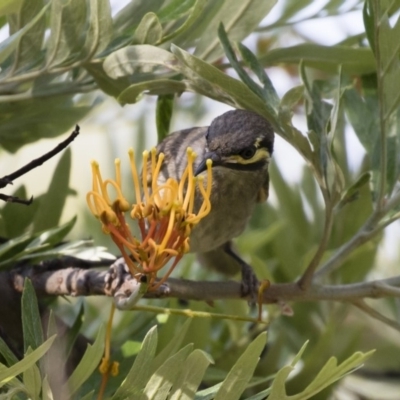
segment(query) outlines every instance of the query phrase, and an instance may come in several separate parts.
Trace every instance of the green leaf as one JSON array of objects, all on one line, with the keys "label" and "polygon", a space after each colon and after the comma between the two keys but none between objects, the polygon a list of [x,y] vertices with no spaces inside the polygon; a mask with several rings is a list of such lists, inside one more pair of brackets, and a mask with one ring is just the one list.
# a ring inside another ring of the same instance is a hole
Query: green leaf
[{"label": "green leaf", "polygon": [[147,383],[142,396],[142,400],[163,400],[168,398],[171,388],[179,376],[185,364],[184,363],[188,356],[192,351],[194,345],[189,344],[167,359],[156,371],[151,377]]},{"label": "green leaf", "polygon": [[266,332],[263,332],[251,343],[229,372],[217,393],[214,400],[234,400],[239,399],[241,395],[244,391],[253,375],[256,367],[259,361],[260,355],[266,344]]},{"label": "green leaf", "polygon": [[85,352],[81,360],[65,384],[62,393],[66,392],[70,394],[71,396],[78,391],[86,380],[91,376],[94,371],[98,366],[103,356],[104,347],[105,339],[105,329],[103,325],[99,330],[96,338],[94,344],[88,344]]},{"label": "green leaf", "polygon": [[373,52],[375,52],[375,48],[374,31],[375,31],[374,24],[375,17],[374,14],[374,9],[372,6],[372,1],[368,0],[364,2],[363,13],[363,19],[365,30],[368,40],[368,41]]},{"label": "green leaf", "polygon": [[16,254],[20,253],[28,244],[32,239],[31,233],[26,233],[16,238],[9,240],[0,246],[0,265],[4,265],[8,260],[13,258]]},{"label": "green leaf", "polygon": [[[198,19],[207,4],[207,0],[196,0],[192,8],[189,16],[181,26],[177,29],[171,33],[163,37],[162,42],[170,41],[172,39],[188,31]],[[175,20],[177,18],[177,14],[175,9],[173,15]],[[179,6],[183,5],[181,1],[176,2]]]},{"label": "green leaf", "polygon": [[[32,19],[37,21],[33,24],[31,24],[30,29],[25,32],[18,41],[13,61],[13,71],[18,71],[22,69],[31,68],[38,60],[38,54],[40,55],[41,50],[46,26],[45,25],[43,0],[24,0],[19,10],[19,14],[13,14],[8,17],[10,29],[10,34],[13,34],[31,23]],[[41,16],[36,20],[37,15]]]},{"label": "green leaf", "polygon": [[[14,377],[7,380],[7,389],[14,392],[18,393],[19,391],[24,392],[26,391],[25,385],[23,383],[20,379]],[[0,364],[0,374],[1,374],[6,371],[7,371],[7,367],[1,363]],[[4,385],[0,381],[0,387]]]},{"label": "green leaf", "polygon": [[157,345],[157,327],[153,326],[147,333],[143,341],[141,350],[137,356],[133,365],[122,384],[118,389],[112,398],[112,400],[123,400],[141,395],[152,372],[152,367]]},{"label": "green leaf", "polygon": [[10,349],[4,341],[2,337],[0,337],[0,353],[10,367],[18,362],[18,358],[16,356],[13,351],[10,350]]},{"label": "green leaf", "polygon": [[[4,227],[4,236],[10,238],[15,238],[24,233],[25,229],[31,224],[34,218],[40,203],[40,197],[35,199],[29,206],[25,206],[22,210],[20,205],[10,202],[5,204],[1,211],[3,219]],[[21,186],[11,195],[16,196],[22,199],[29,199],[30,196],[28,196],[26,191],[25,186]]]},{"label": "green leaf", "polygon": [[150,73],[157,67],[161,66],[168,67],[173,67],[173,64],[176,63],[176,57],[168,51],[146,44],[144,45],[128,46],[122,49],[115,51],[106,58],[103,65],[104,70],[111,78],[116,79],[121,77],[133,75],[138,72]]},{"label": "green leaf", "polygon": [[74,321],[72,325],[68,330],[67,336],[66,351],[66,357],[69,357],[73,349],[76,340],[80,334],[80,331],[83,323],[84,317],[84,305],[83,301],[80,301],[79,311],[78,312]]},{"label": "green leaf", "polygon": [[263,85],[263,98],[276,110],[279,104],[280,100],[278,95],[276,91],[263,66],[259,62],[254,54],[245,46],[238,41],[237,46],[243,60],[246,64],[256,75],[260,81]]},{"label": "green leaf", "polygon": [[139,341],[127,340],[121,347],[121,352],[124,358],[128,358],[138,354],[140,350],[141,346],[141,342]]},{"label": "green leaf", "polygon": [[46,56],[46,66],[52,67],[76,60],[82,48],[84,35],[81,35],[85,28],[86,16],[86,2],[79,0],[53,0],[51,3],[50,26],[50,36],[47,43]]},{"label": "green leaf", "polygon": [[54,398],[47,376],[45,376],[42,382],[42,400],[54,400]]},{"label": "green leaf", "polygon": [[359,75],[372,73],[376,71],[375,59],[371,50],[367,48],[353,48],[339,45],[333,46],[325,46],[307,43],[294,46],[276,49],[270,51],[265,55],[258,58],[261,65],[268,66],[284,63],[290,63],[299,64],[302,60],[306,66],[315,68],[336,74],[339,64],[342,66],[343,73]]},{"label": "green leaf", "polygon": [[56,336],[50,338],[30,354],[25,356],[23,359],[9,368],[4,369],[0,371],[0,388],[6,384],[13,378],[22,373],[27,369],[36,363],[48,350],[51,346]]},{"label": "green leaf", "polygon": [[[217,33],[218,27],[222,22],[231,41],[240,41],[252,33],[261,21],[270,11],[277,1],[274,0],[244,0],[233,7],[231,1],[215,2],[215,9],[211,10],[204,16],[199,17],[201,26],[202,34],[197,34],[200,39],[196,47],[195,54],[198,58],[212,62],[219,58],[223,54],[219,43]],[[200,26],[196,28],[200,31]]]},{"label": "green leaf", "polygon": [[380,126],[379,127],[378,104],[371,96],[363,99],[354,88],[349,88],[343,94],[343,99],[346,113],[353,128],[359,140],[369,154],[371,156],[375,149],[379,138]]},{"label": "green leaf", "polygon": [[114,18],[114,31],[123,34],[127,33],[131,34],[138,25],[146,13],[151,12],[155,12],[160,18],[159,10],[165,2],[165,0],[136,0],[133,2],[129,2]]},{"label": "green leaf", "polygon": [[121,78],[115,79],[110,78],[105,72],[102,64],[95,62],[85,64],[84,68],[90,73],[101,90],[106,94],[114,97],[118,97],[122,91],[123,91],[131,84],[129,77],[127,76]]},{"label": "green leaf", "polygon": [[148,44],[152,45],[157,43],[161,40],[162,36],[162,27],[157,15],[152,12],[146,14],[141,21],[135,32],[134,38],[134,42],[141,44]]},{"label": "green leaf", "polygon": [[82,397],[81,398],[80,400],[92,400],[93,398],[93,396],[95,392],[95,390],[93,390],[91,391]]},{"label": "green leaf", "polygon": [[174,95],[169,94],[163,95],[158,96],[156,108],[156,123],[157,129],[158,143],[160,143],[168,134],[170,130],[170,125],[172,116],[174,101]]},{"label": "green leaf", "polygon": [[213,400],[215,396],[222,384],[222,382],[208,388],[197,392],[195,398],[194,396],[194,400]]},{"label": "green leaf", "polygon": [[[11,32],[9,37],[3,41],[0,45],[0,63],[7,59],[13,51],[19,47],[20,43],[23,38],[42,18],[48,8],[50,3],[45,5],[35,17],[30,19],[28,23],[20,29],[15,32],[16,33]],[[23,0],[13,0],[15,5],[20,4]]]},{"label": "green leaf", "polygon": [[[14,153],[23,146],[43,138],[49,138],[56,137],[70,130],[72,126],[92,109],[92,105],[84,104],[81,100],[72,98],[73,96],[57,96],[38,99],[32,98],[28,100],[14,101],[4,102],[0,103],[0,145],[6,150]],[[20,118],[22,114],[25,118]]]},{"label": "green leaf", "polygon": [[2,0],[0,4],[0,16],[1,16],[14,13],[18,13],[23,2],[23,0]]},{"label": "green leaf", "polygon": [[[69,230],[65,229],[65,225],[45,232],[37,237],[27,233],[15,239],[9,240],[5,244],[0,246],[0,267],[6,267],[12,262],[19,259],[28,259],[38,257],[58,256],[66,246],[71,247],[70,242],[59,249],[50,250],[45,252],[44,249],[48,249],[50,246],[54,245],[53,240],[57,242],[69,232]],[[68,226],[74,219],[67,223]]]},{"label": "green leaf", "polygon": [[24,346],[25,352],[30,348],[35,350],[37,348],[43,343],[44,339],[41,321],[36,294],[30,279],[26,278],[24,283],[24,287],[21,300],[22,316],[22,324],[24,340]]},{"label": "green leaf", "polygon": [[285,93],[280,103],[279,110],[279,116],[284,119],[288,122],[290,122],[294,112],[293,111],[294,109],[304,97],[304,85],[300,85],[292,88]]},{"label": "green leaf", "polygon": [[140,83],[134,84],[128,87],[119,95],[118,100],[121,104],[133,104],[137,102],[140,98],[141,94],[145,92],[146,94],[151,95],[156,95],[167,96],[172,95],[176,93],[179,94],[185,91],[186,85],[182,82],[173,80],[163,79],[157,79],[155,80],[142,82]]},{"label": "green leaf", "polygon": [[153,362],[153,368],[156,369],[160,367],[167,359],[176,353],[182,344],[186,336],[192,321],[189,317],[185,322],[179,329],[179,333],[172,338],[174,339],[169,341],[169,342],[160,352],[155,358]]},{"label": "green leaf", "polygon": [[[27,391],[29,395],[32,400],[39,400],[39,396],[41,389],[41,377],[39,369],[35,364],[33,364],[23,372],[23,382]],[[28,355],[33,351],[30,347],[26,354]]]},{"label": "green leaf", "polygon": [[177,21],[177,20],[185,17],[190,12],[194,5],[195,0],[173,0],[168,2],[161,7],[157,14],[161,22],[165,23],[173,21]]},{"label": "green leaf", "polygon": [[[265,101],[267,100],[264,95],[264,91],[262,89],[258,84],[253,81],[241,65],[237,59],[236,55],[230,43],[227,35],[224,28],[223,24],[221,23],[218,29],[218,35],[226,55],[231,65],[237,73],[242,81],[247,85],[249,89],[253,91],[256,95]],[[270,111],[273,112],[273,110]]]},{"label": "green leaf", "polygon": [[59,161],[55,170],[50,184],[45,195],[41,199],[38,211],[35,217],[33,231],[36,232],[43,231],[54,227],[58,225],[64,208],[67,197],[71,192],[69,186],[71,163],[71,149],[67,148],[63,153]]},{"label": "green leaf", "polygon": [[346,375],[361,367],[364,362],[375,352],[373,351],[366,353],[357,352],[340,364],[338,364],[336,358],[332,357],[325,364],[318,374],[308,386],[300,393],[288,396],[286,393],[285,384],[287,378],[296,365],[305,349],[306,343],[289,366],[286,366],[279,370],[273,382],[268,400],[305,400],[310,398],[318,393],[336,381],[342,378]]},{"label": "green leaf", "polygon": [[204,94],[239,108],[251,110],[263,116],[273,124],[275,120],[274,116],[266,106],[264,102],[245,85],[241,82],[228,76],[213,66],[195,57],[173,45],[172,50],[181,63],[177,68],[190,80],[193,87],[201,93],[201,79],[199,82],[199,77],[210,84],[210,88],[203,92]]},{"label": "green leaf", "polygon": [[347,204],[357,199],[361,188],[369,183],[371,178],[371,174],[369,172],[365,172],[348,188],[346,190],[342,195],[342,197],[339,204],[338,203],[338,208],[342,208],[343,207]]},{"label": "green leaf", "polygon": [[86,33],[86,39],[83,52],[83,56],[85,59],[89,59],[106,49],[112,37],[113,31],[113,22],[111,14],[111,9],[109,0],[89,0],[90,6],[89,27]]},{"label": "green leaf", "polygon": [[49,245],[54,245],[58,243],[70,232],[74,225],[78,217],[73,217],[71,220],[64,224],[56,227],[52,229],[47,230],[42,233],[27,246],[27,250],[30,251],[35,250],[46,244]]},{"label": "green leaf", "polygon": [[180,376],[175,382],[171,390],[170,400],[192,400],[204,376],[204,374],[210,363],[213,363],[212,358],[206,353],[196,348],[187,358],[183,364]]},{"label": "green leaf", "polygon": [[397,21],[391,27],[385,4],[376,3],[379,10],[379,15],[375,16],[379,19],[376,23],[377,36],[379,47],[378,63],[379,75],[378,77],[383,85],[381,90],[383,98],[383,105],[385,113],[383,117],[387,121],[389,116],[396,110],[400,102],[400,68],[398,58],[400,51],[400,45],[398,41],[400,34],[400,19],[397,15]]}]

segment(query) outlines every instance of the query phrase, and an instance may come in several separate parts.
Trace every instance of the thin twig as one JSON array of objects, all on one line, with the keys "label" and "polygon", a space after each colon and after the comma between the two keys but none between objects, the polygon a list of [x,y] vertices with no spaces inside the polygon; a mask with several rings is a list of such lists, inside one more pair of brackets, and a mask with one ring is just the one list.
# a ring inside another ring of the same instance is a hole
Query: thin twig
[{"label": "thin twig", "polygon": [[352,304],[371,317],[382,322],[398,331],[400,331],[400,323],[385,316],[366,304],[364,300],[358,300],[353,302],[352,303]]},{"label": "thin twig", "polygon": [[[18,178],[44,163],[66,148],[78,135],[80,127],[76,125],[75,129],[70,135],[67,139],[60,143],[52,150],[40,157],[31,161],[23,167],[16,171],[10,174],[0,178],[0,188],[3,188],[8,185],[13,183],[14,180]],[[28,205],[32,203],[33,197],[28,200],[21,199],[17,197],[3,194],[0,194],[0,200]]]},{"label": "thin twig", "polygon": [[314,282],[331,273],[342,265],[345,260],[349,257],[351,253],[363,244],[367,242],[379,233],[380,233],[385,226],[377,226],[378,222],[383,216],[382,212],[375,211],[367,220],[354,236],[335,251],[333,255],[328,259],[314,275],[313,278]]},{"label": "thin twig", "polygon": [[70,135],[67,139],[60,143],[52,150],[40,157],[31,161],[23,167],[11,174],[7,175],[0,179],[0,188],[3,188],[12,182],[16,179],[42,164],[50,159],[67,147],[78,135],[80,129],[78,125],[76,125],[75,129]]},{"label": "thin twig", "polygon": [[325,221],[323,235],[321,240],[320,240],[318,248],[314,256],[303,274],[298,282],[301,289],[306,290],[309,288],[312,283],[315,271],[318,267],[321,260],[324,254],[329,241],[332,229],[333,223],[333,212],[332,208],[329,204],[330,199],[325,202],[326,205],[325,210]]}]

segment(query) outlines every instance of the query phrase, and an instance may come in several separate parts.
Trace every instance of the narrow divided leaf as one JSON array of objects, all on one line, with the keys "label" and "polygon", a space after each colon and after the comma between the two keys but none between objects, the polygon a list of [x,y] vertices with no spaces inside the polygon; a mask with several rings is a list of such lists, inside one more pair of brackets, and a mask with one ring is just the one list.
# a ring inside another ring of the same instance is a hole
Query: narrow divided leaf
[{"label": "narrow divided leaf", "polygon": [[151,329],[150,329],[143,340],[142,347],[136,358],[132,367],[121,386],[118,389],[112,398],[112,400],[124,400],[128,398],[134,398],[137,396],[141,395],[152,372],[152,366],[157,346],[157,327],[155,326]]},{"label": "narrow divided leaf", "polygon": [[337,381],[361,366],[375,351],[371,351],[367,353],[356,352],[349,358],[338,365],[336,358],[332,357],[325,364],[318,374],[308,386],[300,393],[288,396],[286,393],[285,384],[288,376],[299,360],[305,348],[305,344],[292,362],[290,366],[286,366],[279,370],[273,382],[268,400],[305,400],[309,399],[333,383]]},{"label": "narrow divided leaf", "polygon": [[209,355],[198,349],[196,349],[188,356],[184,363],[179,377],[174,384],[171,391],[170,400],[191,400],[193,399],[198,388],[210,363],[214,363]]},{"label": "narrow divided leaf", "polygon": [[151,377],[147,383],[142,396],[141,400],[164,400],[168,398],[171,388],[175,383],[180,375],[185,364],[185,361],[193,349],[193,345],[189,344],[175,354],[168,358],[156,371]]},{"label": "narrow divided leaf", "polygon": [[180,327],[178,335],[175,336],[174,339],[169,342],[160,352],[154,359],[153,364],[153,368],[156,369],[160,367],[167,359],[175,354],[178,350],[182,344],[185,338],[192,321],[189,317],[181,327]]},{"label": "narrow divided leaf", "polygon": [[[23,372],[23,382],[27,391],[29,395],[32,400],[40,400],[39,395],[40,394],[42,381],[40,372],[38,367],[34,364],[33,364]],[[29,355],[32,351],[30,348],[26,354]]]},{"label": "narrow divided leaf", "polygon": [[4,341],[3,338],[0,337],[0,353],[2,356],[6,361],[9,367],[10,366],[11,366],[18,362],[18,358],[16,356],[10,349]]},{"label": "narrow divided leaf", "polygon": [[34,350],[40,346],[43,342],[43,332],[36,294],[30,279],[26,278],[24,284],[21,302],[22,314],[22,324],[24,340],[24,345],[25,353],[29,347]]},{"label": "narrow divided leaf", "polygon": [[67,148],[63,153],[54,172],[51,182],[45,195],[41,199],[39,209],[35,216],[34,225],[34,232],[44,231],[45,230],[50,229],[58,225],[62,214],[67,197],[71,192],[69,186],[71,163],[71,149]]},{"label": "narrow divided leaf", "polygon": [[84,382],[91,376],[94,371],[98,366],[103,356],[105,336],[105,329],[102,325],[98,333],[94,343],[92,344],[88,344],[87,348],[80,362],[69,378],[65,384],[63,389],[69,392],[71,396],[78,391]]},{"label": "narrow divided leaf", "polygon": [[48,351],[56,337],[54,336],[50,338],[35,350],[31,353],[27,355],[20,361],[9,368],[2,369],[0,372],[0,387],[4,386],[7,383],[13,378],[22,373],[29,368],[39,360]]},{"label": "narrow divided leaf", "polygon": [[265,347],[267,338],[266,332],[263,332],[251,343],[229,372],[217,393],[214,400],[238,400],[248,384],[254,373],[254,371],[259,361],[261,353]]}]

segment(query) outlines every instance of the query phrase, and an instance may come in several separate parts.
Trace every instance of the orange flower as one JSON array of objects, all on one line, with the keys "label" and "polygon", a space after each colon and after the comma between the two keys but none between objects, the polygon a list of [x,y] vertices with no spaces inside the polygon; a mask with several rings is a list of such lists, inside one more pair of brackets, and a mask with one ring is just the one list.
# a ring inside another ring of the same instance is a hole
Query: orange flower
[{"label": "orange flower", "polygon": [[[163,152],[156,156],[156,149],[152,148],[150,154],[146,150],[143,154],[143,170],[141,180],[135,165],[134,153],[131,148],[128,153],[130,160],[131,171],[136,200],[132,207],[122,194],[121,184],[120,159],[115,160],[116,180],[107,179],[103,181],[97,161],[92,161],[93,188],[87,195],[87,202],[92,213],[101,221],[103,232],[110,235],[119,248],[132,275],[138,279],[142,275],[146,275],[150,290],[155,290],[167,279],[181,258],[190,249],[189,236],[194,226],[211,211],[210,197],[212,180],[211,160],[207,160],[207,182],[204,188],[203,176],[195,177],[193,171],[193,165],[196,155],[191,148],[187,149],[187,166],[180,181],[170,178],[165,183],[159,184],[158,179],[164,157]],[[125,213],[131,209],[130,217],[137,222],[140,233],[140,238],[133,236],[130,229],[125,220]],[[156,282],[157,272],[166,265],[171,260],[170,267],[164,276]],[[204,199],[198,210],[194,210],[195,196],[196,192]],[[117,195],[114,201],[109,198],[108,189],[109,185],[113,187]]]}]

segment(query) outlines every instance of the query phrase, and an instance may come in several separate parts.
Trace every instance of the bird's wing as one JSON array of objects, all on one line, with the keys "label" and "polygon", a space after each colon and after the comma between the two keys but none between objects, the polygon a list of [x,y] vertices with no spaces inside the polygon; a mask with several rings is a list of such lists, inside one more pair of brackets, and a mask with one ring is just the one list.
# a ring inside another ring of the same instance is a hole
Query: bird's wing
[{"label": "bird's wing", "polygon": [[[205,137],[208,127],[195,127],[193,128],[187,129],[174,132],[167,136],[157,147],[157,154],[164,153],[165,158],[160,172],[159,183],[163,183],[170,177],[179,181],[186,167],[186,151],[189,146],[195,151],[200,160],[205,152],[206,141]],[[147,176],[147,182],[151,182],[150,167],[151,160],[148,161]]]}]

